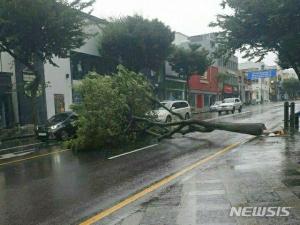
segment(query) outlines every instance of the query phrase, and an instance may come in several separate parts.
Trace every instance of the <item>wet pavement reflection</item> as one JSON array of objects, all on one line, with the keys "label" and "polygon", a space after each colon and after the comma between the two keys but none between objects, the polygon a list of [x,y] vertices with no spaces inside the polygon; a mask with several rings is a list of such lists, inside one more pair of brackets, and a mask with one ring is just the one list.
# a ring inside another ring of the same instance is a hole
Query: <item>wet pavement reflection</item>
[{"label": "wet pavement reflection", "polygon": [[[289,137],[271,138],[265,137],[257,138],[214,162],[209,163],[206,168],[200,168],[168,187],[159,192],[154,194],[142,203],[131,209],[130,213],[116,216],[96,224],[141,225],[164,225],[168,224],[172,225],[199,224],[243,224],[252,225],[256,224],[267,225],[300,224],[300,134]],[[291,207],[289,216],[285,217],[270,217],[266,216],[254,217],[247,217],[229,216],[231,207]]]},{"label": "wet pavement reflection", "polygon": [[[76,224],[81,220],[109,207],[123,199],[165,177],[232,144],[250,137],[249,135],[239,134],[221,131],[215,131],[211,133],[195,133],[184,136],[178,135],[172,139],[163,141],[158,145],[148,150],[142,151],[112,160],[108,160],[105,154],[98,152],[91,152],[75,154],[71,151],[55,152],[62,150],[56,147],[40,151],[36,154],[28,155],[35,158],[1,165],[10,161],[0,159],[0,225],[24,225],[49,224],[53,225]],[[300,178],[299,159],[299,134],[291,137],[260,137],[222,157],[203,166],[144,199],[99,222],[99,224],[126,224],[130,225],[141,224],[168,224],[172,225],[201,224],[265,224],[295,224],[299,224],[299,211],[299,182]],[[291,218],[279,218],[278,223],[272,223],[274,218],[258,220],[254,218],[238,218],[228,217],[228,208],[234,205],[256,205],[281,205],[294,207]],[[225,116],[218,117],[215,113],[207,114],[207,119],[212,118],[222,121],[255,122],[265,122],[268,128],[275,128],[281,125],[283,109],[275,105],[268,105],[256,107],[249,107],[249,113],[229,117]],[[11,160],[20,160],[27,156]]]}]

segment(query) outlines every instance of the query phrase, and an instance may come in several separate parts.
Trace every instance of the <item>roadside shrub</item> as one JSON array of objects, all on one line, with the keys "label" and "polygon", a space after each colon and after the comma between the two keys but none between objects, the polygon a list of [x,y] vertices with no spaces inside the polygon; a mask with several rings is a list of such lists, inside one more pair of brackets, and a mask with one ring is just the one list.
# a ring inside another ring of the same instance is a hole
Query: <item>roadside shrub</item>
[{"label": "roadside shrub", "polygon": [[77,138],[70,142],[72,148],[76,150],[103,149],[106,148],[116,147],[126,143],[135,141],[138,134],[134,130],[127,129],[132,115],[144,117],[147,112],[151,110],[151,101],[145,96],[152,96],[152,90],[151,86],[144,77],[144,76],[128,70],[122,66],[118,66],[116,73],[111,75],[101,75],[94,73],[88,74],[86,78],[82,80],[82,83],[76,87],[76,91],[81,95],[81,102],[71,107],[79,115],[79,128],[77,132]]}]

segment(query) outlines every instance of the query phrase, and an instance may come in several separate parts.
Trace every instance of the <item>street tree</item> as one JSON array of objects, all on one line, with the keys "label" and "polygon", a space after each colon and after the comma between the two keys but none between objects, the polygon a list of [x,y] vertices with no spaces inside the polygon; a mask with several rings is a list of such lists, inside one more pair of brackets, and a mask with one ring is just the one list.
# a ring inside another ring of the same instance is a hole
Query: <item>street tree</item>
[{"label": "street tree", "polygon": [[174,40],[174,34],[168,26],[156,19],[150,20],[144,18],[138,15],[130,16],[114,19],[103,29],[103,34],[100,40],[100,52],[103,57],[107,58],[116,65],[121,64],[133,71],[138,72],[142,72],[147,75],[149,75],[149,71],[159,71],[159,70],[170,53],[173,40]]},{"label": "street tree", "polygon": [[77,132],[77,138],[71,142],[71,146],[75,149],[100,149],[104,147],[116,147],[121,144],[127,144],[134,141],[138,137],[138,132],[132,129],[128,129],[132,122],[130,122],[133,115],[144,117],[152,108],[152,101],[146,96],[153,96],[152,88],[150,84],[143,75],[128,70],[122,66],[117,66],[117,72],[111,75],[100,75],[93,72],[87,75],[79,86],[75,87],[81,96],[81,102],[72,106],[72,108],[79,116],[79,128]]},{"label": "street tree", "polygon": [[289,98],[294,99],[300,94],[300,81],[294,78],[290,78],[290,79],[283,80],[283,81],[282,85],[284,90],[289,96]]},{"label": "street tree", "polygon": [[297,0],[247,0],[223,0],[221,5],[225,8],[229,6],[231,13],[227,14],[218,15],[216,22],[211,23],[211,26],[222,28],[218,35],[217,42],[219,55],[230,55],[234,54],[236,50],[240,50],[245,58],[262,60],[267,53],[273,52],[278,54],[279,64],[282,68],[293,68],[300,79],[300,44],[299,40],[300,36],[300,13],[300,2]]},{"label": "street tree", "polygon": [[32,101],[32,109],[33,123],[37,125],[37,117],[36,98],[40,91],[44,89],[45,84],[42,78],[42,75],[38,68],[38,63],[44,63],[48,62],[55,66],[57,66],[53,60],[54,56],[63,58],[68,57],[70,50],[82,46],[87,35],[84,33],[83,28],[86,23],[86,17],[81,10],[89,10],[95,0],[75,0],[71,1],[59,0],[0,0],[0,51],[9,53],[16,61],[24,65],[34,76],[31,82],[26,85],[25,88]]},{"label": "street tree", "polygon": [[216,76],[217,81],[218,85],[218,90],[221,89],[221,97],[223,100],[224,96],[224,87],[227,80],[228,82],[229,77],[230,79],[230,74],[229,74],[225,72],[219,72]]},{"label": "street tree", "polygon": [[171,54],[168,59],[169,62],[173,70],[179,74],[184,76],[186,80],[186,99],[189,99],[189,80],[191,76],[197,74],[201,76],[203,76],[206,71],[208,68],[213,62],[212,58],[209,56],[209,52],[203,48],[201,48],[201,45],[193,44],[189,44],[188,48],[178,47],[174,46],[173,50]]}]

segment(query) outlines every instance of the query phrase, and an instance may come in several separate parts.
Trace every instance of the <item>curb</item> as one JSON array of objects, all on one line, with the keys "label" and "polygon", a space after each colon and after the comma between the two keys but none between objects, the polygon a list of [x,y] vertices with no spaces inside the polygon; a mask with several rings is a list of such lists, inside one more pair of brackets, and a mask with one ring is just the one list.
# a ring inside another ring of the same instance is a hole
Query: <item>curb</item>
[{"label": "curb", "polygon": [[34,151],[36,152],[42,149],[43,148],[57,145],[60,143],[56,142],[35,142],[37,143],[32,143],[30,144],[17,146],[1,149],[0,150],[0,155],[9,154],[19,153],[24,152]]},{"label": "curb", "polygon": [[10,141],[15,140],[28,138],[36,136],[33,134],[29,134],[27,135],[20,136],[9,138],[5,138],[0,140],[0,143],[6,141]]}]

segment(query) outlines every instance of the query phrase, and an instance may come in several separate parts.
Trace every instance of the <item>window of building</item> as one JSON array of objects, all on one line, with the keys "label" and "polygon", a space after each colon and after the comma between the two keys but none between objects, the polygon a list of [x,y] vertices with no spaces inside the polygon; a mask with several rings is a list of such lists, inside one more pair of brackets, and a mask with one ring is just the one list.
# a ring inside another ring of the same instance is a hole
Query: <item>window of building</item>
[{"label": "window of building", "polygon": [[200,80],[207,80],[208,78],[208,76],[207,71],[202,75],[200,75]]},{"label": "window of building", "polygon": [[54,94],[54,100],[55,110],[55,114],[65,112],[65,108],[64,95],[62,94]]},{"label": "window of building", "polygon": [[85,75],[86,75],[90,72],[96,72],[100,74],[106,73],[105,72],[105,70],[110,67],[110,63],[109,62],[105,62],[105,60],[100,57],[95,56],[77,52],[71,52],[70,58],[71,60],[71,67],[72,79],[74,80],[78,80],[83,79]]}]

